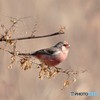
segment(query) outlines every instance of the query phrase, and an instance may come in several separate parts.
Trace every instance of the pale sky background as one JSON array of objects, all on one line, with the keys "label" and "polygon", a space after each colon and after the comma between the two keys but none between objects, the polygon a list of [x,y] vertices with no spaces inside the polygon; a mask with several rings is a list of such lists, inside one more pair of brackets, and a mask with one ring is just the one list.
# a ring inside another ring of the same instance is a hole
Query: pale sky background
[{"label": "pale sky background", "polygon": [[[33,30],[34,24],[37,23],[37,32],[34,34],[37,35],[50,34],[55,32],[59,30],[59,26],[61,25],[66,27],[65,33],[67,34],[63,35],[52,37],[41,39],[30,40],[24,41],[18,41],[17,46],[17,50],[23,52],[30,52],[43,48],[49,47],[60,41],[67,40],[71,46],[70,51],[68,57],[68,59],[58,66],[66,69],[69,65],[70,66],[75,69],[85,69],[88,71],[85,73],[80,75],[79,79],[74,84],[62,91],[60,90],[62,87],[63,82],[65,78],[65,76],[63,75],[59,75],[54,78],[50,79],[44,79],[41,81],[38,77],[38,70],[34,66],[30,69],[26,71],[21,70],[21,69],[17,61],[16,63],[13,67],[13,69],[8,69],[7,66],[9,65],[10,61],[10,56],[7,52],[0,51],[0,100],[99,100],[100,98],[100,43],[100,0],[0,0],[0,24],[3,24],[8,28],[10,25],[9,17],[21,18],[22,17],[31,16],[31,17],[23,20],[15,27],[17,27],[15,37],[27,36],[30,35]],[[90,92],[94,91],[99,93],[99,96],[95,97],[88,97],[84,96],[80,97],[75,96],[71,97],[69,93],[73,91],[84,92]],[[0,27],[0,33],[2,33],[2,29]],[[0,46],[3,46],[2,42],[1,44],[0,42]]]}]

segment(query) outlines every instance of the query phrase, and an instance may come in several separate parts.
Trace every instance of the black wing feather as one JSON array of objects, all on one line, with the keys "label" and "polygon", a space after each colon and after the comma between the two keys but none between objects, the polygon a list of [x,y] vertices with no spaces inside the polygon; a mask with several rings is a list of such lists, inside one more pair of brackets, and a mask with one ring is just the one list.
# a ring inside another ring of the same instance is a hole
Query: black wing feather
[{"label": "black wing feather", "polygon": [[45,54],[50,55],[54,54],[57,50],[57,48],[52,47],[54,48],[43,49],[39,50],[34,53],[33,52],[33,56],[35,54]]}]

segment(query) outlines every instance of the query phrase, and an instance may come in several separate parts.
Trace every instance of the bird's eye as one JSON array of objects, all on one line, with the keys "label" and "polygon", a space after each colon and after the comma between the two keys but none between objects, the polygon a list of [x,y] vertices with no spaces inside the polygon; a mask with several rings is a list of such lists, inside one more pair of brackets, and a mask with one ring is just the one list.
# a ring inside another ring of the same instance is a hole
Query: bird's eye
[{"label": "bird's eye", "polygon": [[64,43],[63,46],[67,46],[68,44],[69,43]]},{"label": "bird's eye", "polygon": [[65,46],[66,46],[66,44],[62,45]]},{"label": "bird's eye", "polygon": [[67,43],[62,46],[64,46],[69,48],[71,46]]}]

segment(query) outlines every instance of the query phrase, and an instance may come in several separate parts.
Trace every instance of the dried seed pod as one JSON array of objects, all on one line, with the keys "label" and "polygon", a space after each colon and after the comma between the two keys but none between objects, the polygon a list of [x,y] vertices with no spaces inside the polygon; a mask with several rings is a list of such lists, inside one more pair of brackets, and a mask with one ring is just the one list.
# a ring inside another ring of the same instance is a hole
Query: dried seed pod
[{"label": "dried seed pod", "polygon": [[20,60],[21,68],[25,70],[27,70],[31,68],[32,64],[32,62],[29,57],[25,57],[21,59]]}]

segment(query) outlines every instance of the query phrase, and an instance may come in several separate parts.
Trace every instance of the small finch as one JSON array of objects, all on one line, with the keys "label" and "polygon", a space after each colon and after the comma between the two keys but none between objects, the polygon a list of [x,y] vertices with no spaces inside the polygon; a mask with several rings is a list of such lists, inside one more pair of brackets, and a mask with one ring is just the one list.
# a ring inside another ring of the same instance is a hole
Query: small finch
[{"label": "small finch", "polygon": [[62,42],[60,42],[53,46],[49,48],[39,50],[35,52],[31,53],[20,53],[17,55],[24,55],[31,56],[35,57],[41,61],[39,62],[41,62],[50,67],[51,66],[55,66],[59,64],[65,60],[67,58],[69,50],[70,44],[69,46],[68,42],[64,41]]}]

